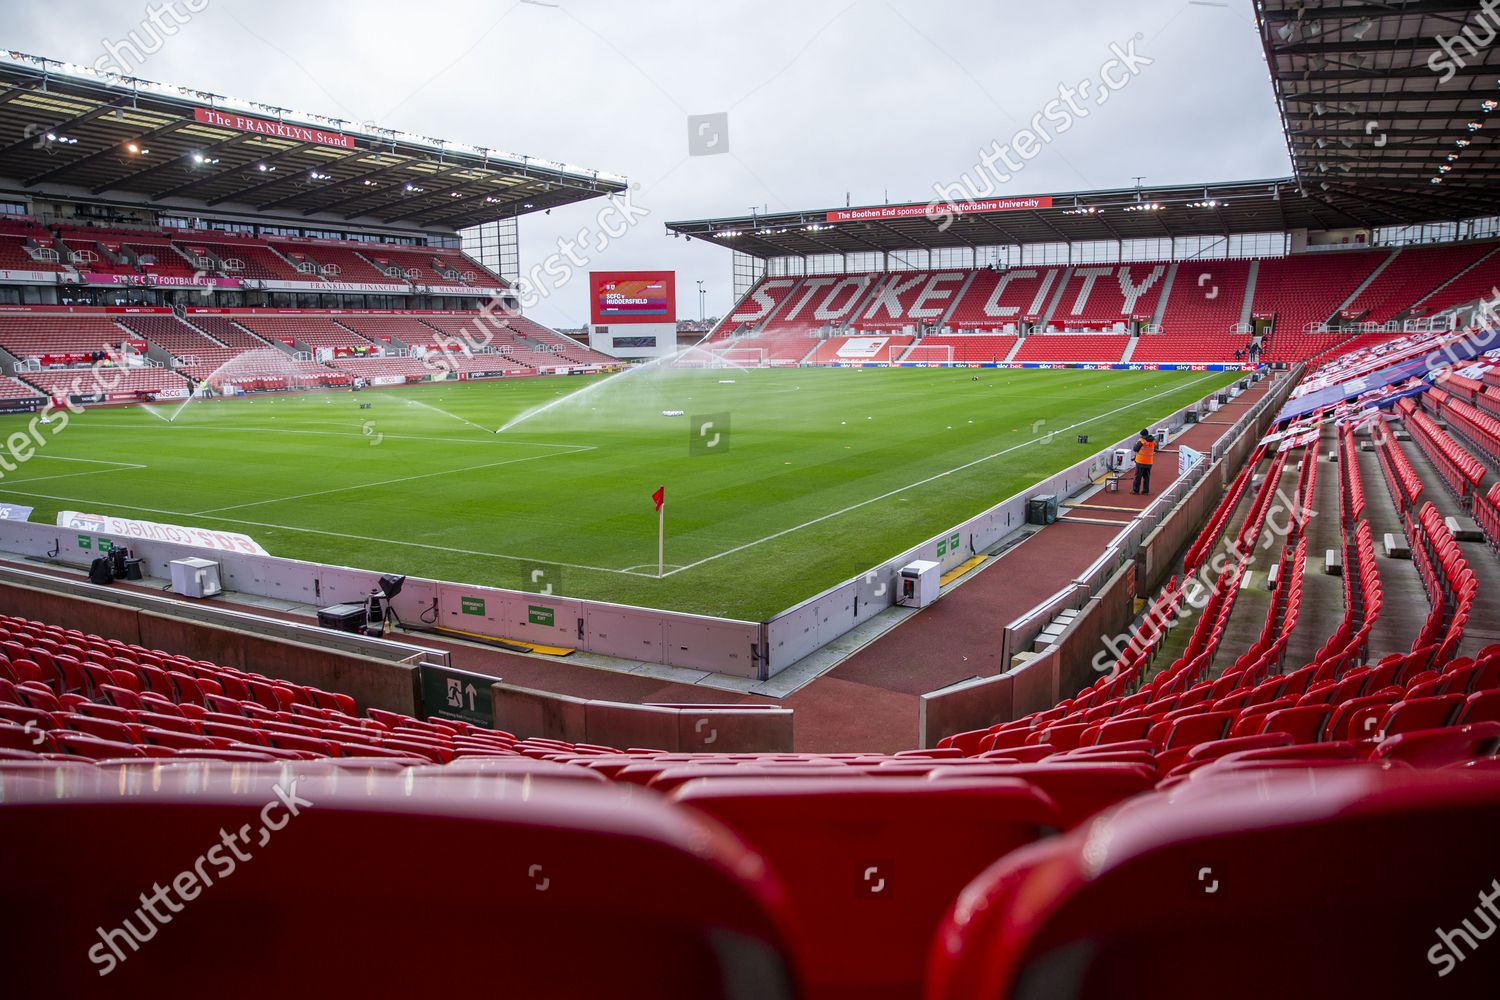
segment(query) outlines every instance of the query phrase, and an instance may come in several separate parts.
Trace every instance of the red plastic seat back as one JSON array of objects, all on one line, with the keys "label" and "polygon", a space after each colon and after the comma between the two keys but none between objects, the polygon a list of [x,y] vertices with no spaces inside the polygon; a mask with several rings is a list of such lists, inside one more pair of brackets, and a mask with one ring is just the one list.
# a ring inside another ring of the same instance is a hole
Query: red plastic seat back
[{"label": "red plastic seat back", "polygon": [[[427,996],[437,976],[444,992],[491,996],[502,979],[506,995],[521,997],[730,997],[726,982],[755,984],[753,995],[785,1000],[793,994],[778,890],[760,861],[721,827],[650,797],[593,782],[532,782],[475,776],[404,782],[403,776],[307,776],[275,792],[280,768],[257,769],[254,750],[234,789],[222,767],[191,791],[181,770],[104,775],[86,791],[71,781],[61,797],[48,779],[15,779],[3,773],[7,849],[31,860],[0,879],[0,912],[31,914],[0,939],[8,990],[18,996],[95,995],[102,980],[114,995],[151,996],[171,982],[211,983],[220,1000],[273,996]],[[127,919],[146,931],[134,910],[156,871],[192,874],[168,896],[183,911],[136,951],[117,933]],[[449,857],[488,858],[467,872],[465,892],[391,855],[391,844],[441,843]],[[223,975],[224,952],[211,942],[260,940],[271,926],[277,941],[318,943],[239,962],[233,976]],[[412,921],[441,914],[449,958],[422,961],[412,939]],[[111,851],[129,863],[83,865],[106,829]],[[220,838],[250,824],[237,857]],[[309,891],[351,917],[330,920],[327,905],[309,905]]]},{"label": "red plastic seat back", "polygon": [[[1066,995],[1081,1000],[1212,995],[1217,1000],[1261,1000],[1269,996],[1489,996],[1500,977],[1500,951],[1479,940],[1458,959],[1434,957],[1446,951],[1438,931],[1488,924],[1475,908],[1494,876],[1474,859],[1489,857],[1500,834],[1500,773],[1402,770],[1383,772],[1368,765],[1348,765],[1280,773],[1254,772],[1186,782],[1172,796],[1147,796],[1074,833],[1005,857],[967,888],[935,938],[926,1000]],[[1411,850],[1436,830],[1444,831],[1442,850]],[[1378,914],[1378,919],[1350,919],[1357,913]],[[1275,946],[1267,946],[1267,927],[1275,931]]]},{"label": "red plastic seat back", "polygon": [[1054,804],[1033,786],[1020,780],[891,778],[808,781],[778,778],[723,779],[687,783],[672,798],[727,825],[763,855],[790,897],[795,939],[810,995],[875,996],[916,995],[929,941],[938,921],[960,889],[997,856],[1034,840],[1059,822]]}]

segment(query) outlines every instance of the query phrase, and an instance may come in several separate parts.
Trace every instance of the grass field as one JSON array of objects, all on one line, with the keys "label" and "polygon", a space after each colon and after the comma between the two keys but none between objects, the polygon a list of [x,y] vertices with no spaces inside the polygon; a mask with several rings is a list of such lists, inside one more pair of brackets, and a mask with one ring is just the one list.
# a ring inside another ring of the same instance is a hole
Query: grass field
[{"label": "grass field", "polygon": [[[276,555],[463,582],[527,589],[537,567],[558,594],[759,620],[891,557],[1083,457],[1076,434],[1112,442],[1234,380],[1235,374],[991,370],[933,369],[645,370],[610,377],[522,379],[95,410],[76,416],[31,459],[0,479],[0,500],[35,506],[34,521],[52,523],[63,508],[249,533]],[[667,485],[667,575],[657,579],[657,519],[649,494]],[[0,417],[0,440],[25,427],[28,416]],[[690,444],[690,422],[711,415],[716,426]]]}]

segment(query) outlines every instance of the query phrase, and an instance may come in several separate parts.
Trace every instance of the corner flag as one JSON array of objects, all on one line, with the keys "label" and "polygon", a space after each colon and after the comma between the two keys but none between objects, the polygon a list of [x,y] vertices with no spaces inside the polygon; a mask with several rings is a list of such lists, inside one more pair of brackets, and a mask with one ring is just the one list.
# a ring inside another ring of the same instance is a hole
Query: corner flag
[{"label": "corner flag", "polygon": [[664,512],[665,488],[663,484],[651,495],[655,504],[655,508],[659,515],[658,556],[658,579],[664,574],[664,532],[665,516]]}]

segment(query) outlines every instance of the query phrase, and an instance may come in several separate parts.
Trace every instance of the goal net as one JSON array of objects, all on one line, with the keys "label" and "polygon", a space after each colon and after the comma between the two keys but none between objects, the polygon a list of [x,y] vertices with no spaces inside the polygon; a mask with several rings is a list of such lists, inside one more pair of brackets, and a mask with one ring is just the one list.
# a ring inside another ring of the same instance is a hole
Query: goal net
[{"label": "goal net", "polygon": [[717,363],[713,367],[726,368],[764,368],[770,366],[769,351],[764,348],[734,347],[720,350],[716,354]]},{"label": "goal net", "polygon": [[919,344],[914,345],[894,346],[888,348],[890,363],[894,364],[900,361],[907,363],[952,363],[954,359],[954,347],[950,344]]}]

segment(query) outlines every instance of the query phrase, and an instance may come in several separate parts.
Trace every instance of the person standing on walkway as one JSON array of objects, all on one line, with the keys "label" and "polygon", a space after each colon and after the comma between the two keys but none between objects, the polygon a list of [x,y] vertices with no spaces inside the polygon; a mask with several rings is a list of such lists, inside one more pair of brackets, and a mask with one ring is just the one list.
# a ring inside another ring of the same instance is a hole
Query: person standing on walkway
[{"label": "person standing on walkway", "polygon": [[1135,475],[1131,493],[1149,495],[1150,478],[1156,449],[1156,441],[1148,429],[1143,429],[1134,447],[1135,461]]}]

